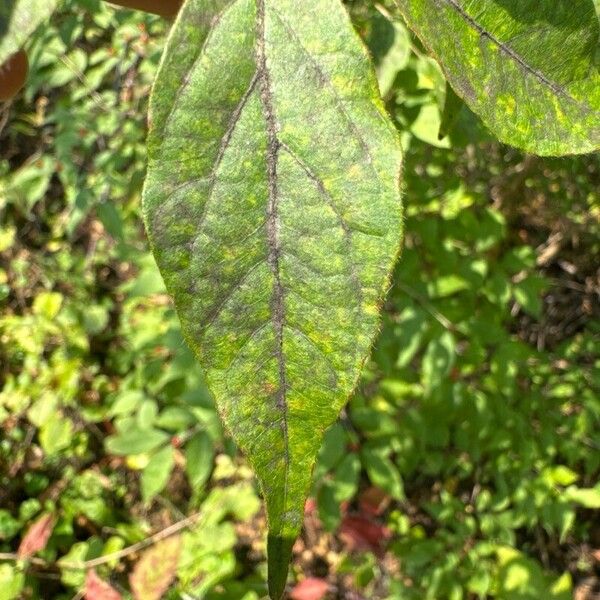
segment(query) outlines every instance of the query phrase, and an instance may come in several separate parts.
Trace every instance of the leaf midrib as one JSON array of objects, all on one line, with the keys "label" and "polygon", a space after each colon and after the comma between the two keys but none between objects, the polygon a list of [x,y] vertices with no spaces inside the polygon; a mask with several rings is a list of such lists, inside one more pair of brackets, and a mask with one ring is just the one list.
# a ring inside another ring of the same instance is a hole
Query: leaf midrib
[{"label": "leaf midrib", "polygon": [[267,231],[268,263],[274,278],[271,312],[275,336],[275,354],[278,366],[279,387],[277,393],[277,406],[282,414],[282,424],[284,443],[285,474],[284,478],[283,505],[285,512],[287,504],[289,469],[290,465],[289,446],[288,414],[286,394],[287,388],[285,362],[283,348],[283,333],[285,321],[284,293],[279,265],[281,250],[278,230],[279,226],[279,201],[277,179],[277,163],[281,144],[279,140],[270,79],[266,56],[265,21],[265,0],[257,0],[257,37],[255,47],[258,80],[267,132],[267,168],[268,184]]}]

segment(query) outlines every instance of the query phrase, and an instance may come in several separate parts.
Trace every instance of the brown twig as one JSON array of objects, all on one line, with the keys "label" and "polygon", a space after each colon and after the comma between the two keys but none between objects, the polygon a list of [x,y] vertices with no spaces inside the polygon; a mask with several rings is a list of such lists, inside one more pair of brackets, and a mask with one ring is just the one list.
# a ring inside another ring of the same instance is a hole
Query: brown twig
[{"label": "brown twig", "polygon": [[458,331],[455,325],[434,307],[432,303],[427,299],[410,287],[400,282],[395,282],[394,286],[404,292],[417,302],[437,320],[444,328],[452,332],[457,333]]},{"label": "brown twig", "polygon": [[4,104],[0,103],[0,135],[1,135],[8,121],[13,100],[8,100]]},{"label": "brown twig", "polygon": [[[176,534],[192,525],[201,517],[202,513],[198,512],[181,520],[146,538],[121,550],[96,558],[84,561],[77,562],[65,561],[60,560],[52,563],[36,557],[32,557],[26,560],[33,565],[48,568],[53,568],[86,570],[117,560],[119,560],[155,544]],[[0,553],[0,561],[12,561],[16,562],[20,560],[16,553]]]}]

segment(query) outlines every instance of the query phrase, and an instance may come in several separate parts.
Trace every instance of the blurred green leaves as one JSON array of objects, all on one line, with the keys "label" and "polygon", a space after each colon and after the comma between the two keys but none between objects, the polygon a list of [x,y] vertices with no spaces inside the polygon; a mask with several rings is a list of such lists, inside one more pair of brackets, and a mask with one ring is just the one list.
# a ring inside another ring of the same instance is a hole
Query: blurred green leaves
[{"label": "blurred green leaves", "polygon": [[444,331],[440,336],[433,339],[428,345],[423,358],[421,376],[425,394],[430,395],[433,390],[437,389],[450,373],[452,367],[455,359],[455,341],[453,335],[448,331]]}]

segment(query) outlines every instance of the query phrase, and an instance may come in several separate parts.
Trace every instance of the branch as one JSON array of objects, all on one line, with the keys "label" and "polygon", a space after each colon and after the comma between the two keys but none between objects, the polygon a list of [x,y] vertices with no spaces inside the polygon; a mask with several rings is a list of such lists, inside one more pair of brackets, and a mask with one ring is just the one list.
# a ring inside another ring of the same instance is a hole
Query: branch
[{"label": "branch", "polygon": [[[200,517],[202,513],[198,512],[175,523],[141,541],[115,552],[89,560],[77,562],[65,561],[48,562],[40,558],[34,557],[24,560],[33,565],[48,568],[70,569],[85,570],[117,560],[119,560],[157,543],[193,525]],[[0,553],[0,561],[11,561],[18,562],[22,561],[16,553]]]}]

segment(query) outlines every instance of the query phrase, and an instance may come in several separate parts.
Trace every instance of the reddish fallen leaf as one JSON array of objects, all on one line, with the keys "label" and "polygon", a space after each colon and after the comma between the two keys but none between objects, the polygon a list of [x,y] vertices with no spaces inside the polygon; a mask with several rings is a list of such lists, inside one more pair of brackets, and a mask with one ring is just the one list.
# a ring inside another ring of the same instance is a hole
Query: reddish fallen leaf
[{"label": "reddish fallen leaf", "polygon": [[169,587],[175,577],[181,549],[181,536],[174,536],[157,543],[145,552],[134,568],[129,580],[135,600],[159,600]]},{"label": "reddish fallen leaf", "polygon": [[311,497],[308,497],[305,503],[305,514],[308,515],[315,513],[317,509],[317,503],[315,499]]},{"label": "reddish fallen leaf", "polygon": [[26,559],[32,556],[37,552],[44,549],[53,530],[54,524],[54,516],[50,513],[41,516],[29,527],[19,546],[17,553],[19,559]]},{"label": "reddish fallen leaf", "polygon": [[340,513],[344,516],[347,512],[350,504],[348,500],[345,500],[340,503]]},{"label": "reddish fallen leaf", "polygon": [[369,550],[379,554],[383,551],[383,547],[391,535],[388,528],[376,522],[361,516],[346,515],[344,518],[340,527],[340,538],[349,550]]},{"label": "reddish fallen leaf", "polygon": [[328,591],[329,585],[325,580],[317,578],[308,578],[305,579],[294,587],[290,594],[291,600],[322,600]]},{"label": "reddish fallen leaf", "polygon": [[93,569],[87,572],[86,576],[84,592],[84,596],[86,600],[122,600],[121,594],[114,589],[110,584],[100,578]]},{"label": "reddish fallen leaf", "polygon": [[372,486],[363,491],[360,495],[359,504],[362,511],[368,515],[373,516],[378,516],[382,514],[390,504],[391,499],[389,495],[379,488]]}]

